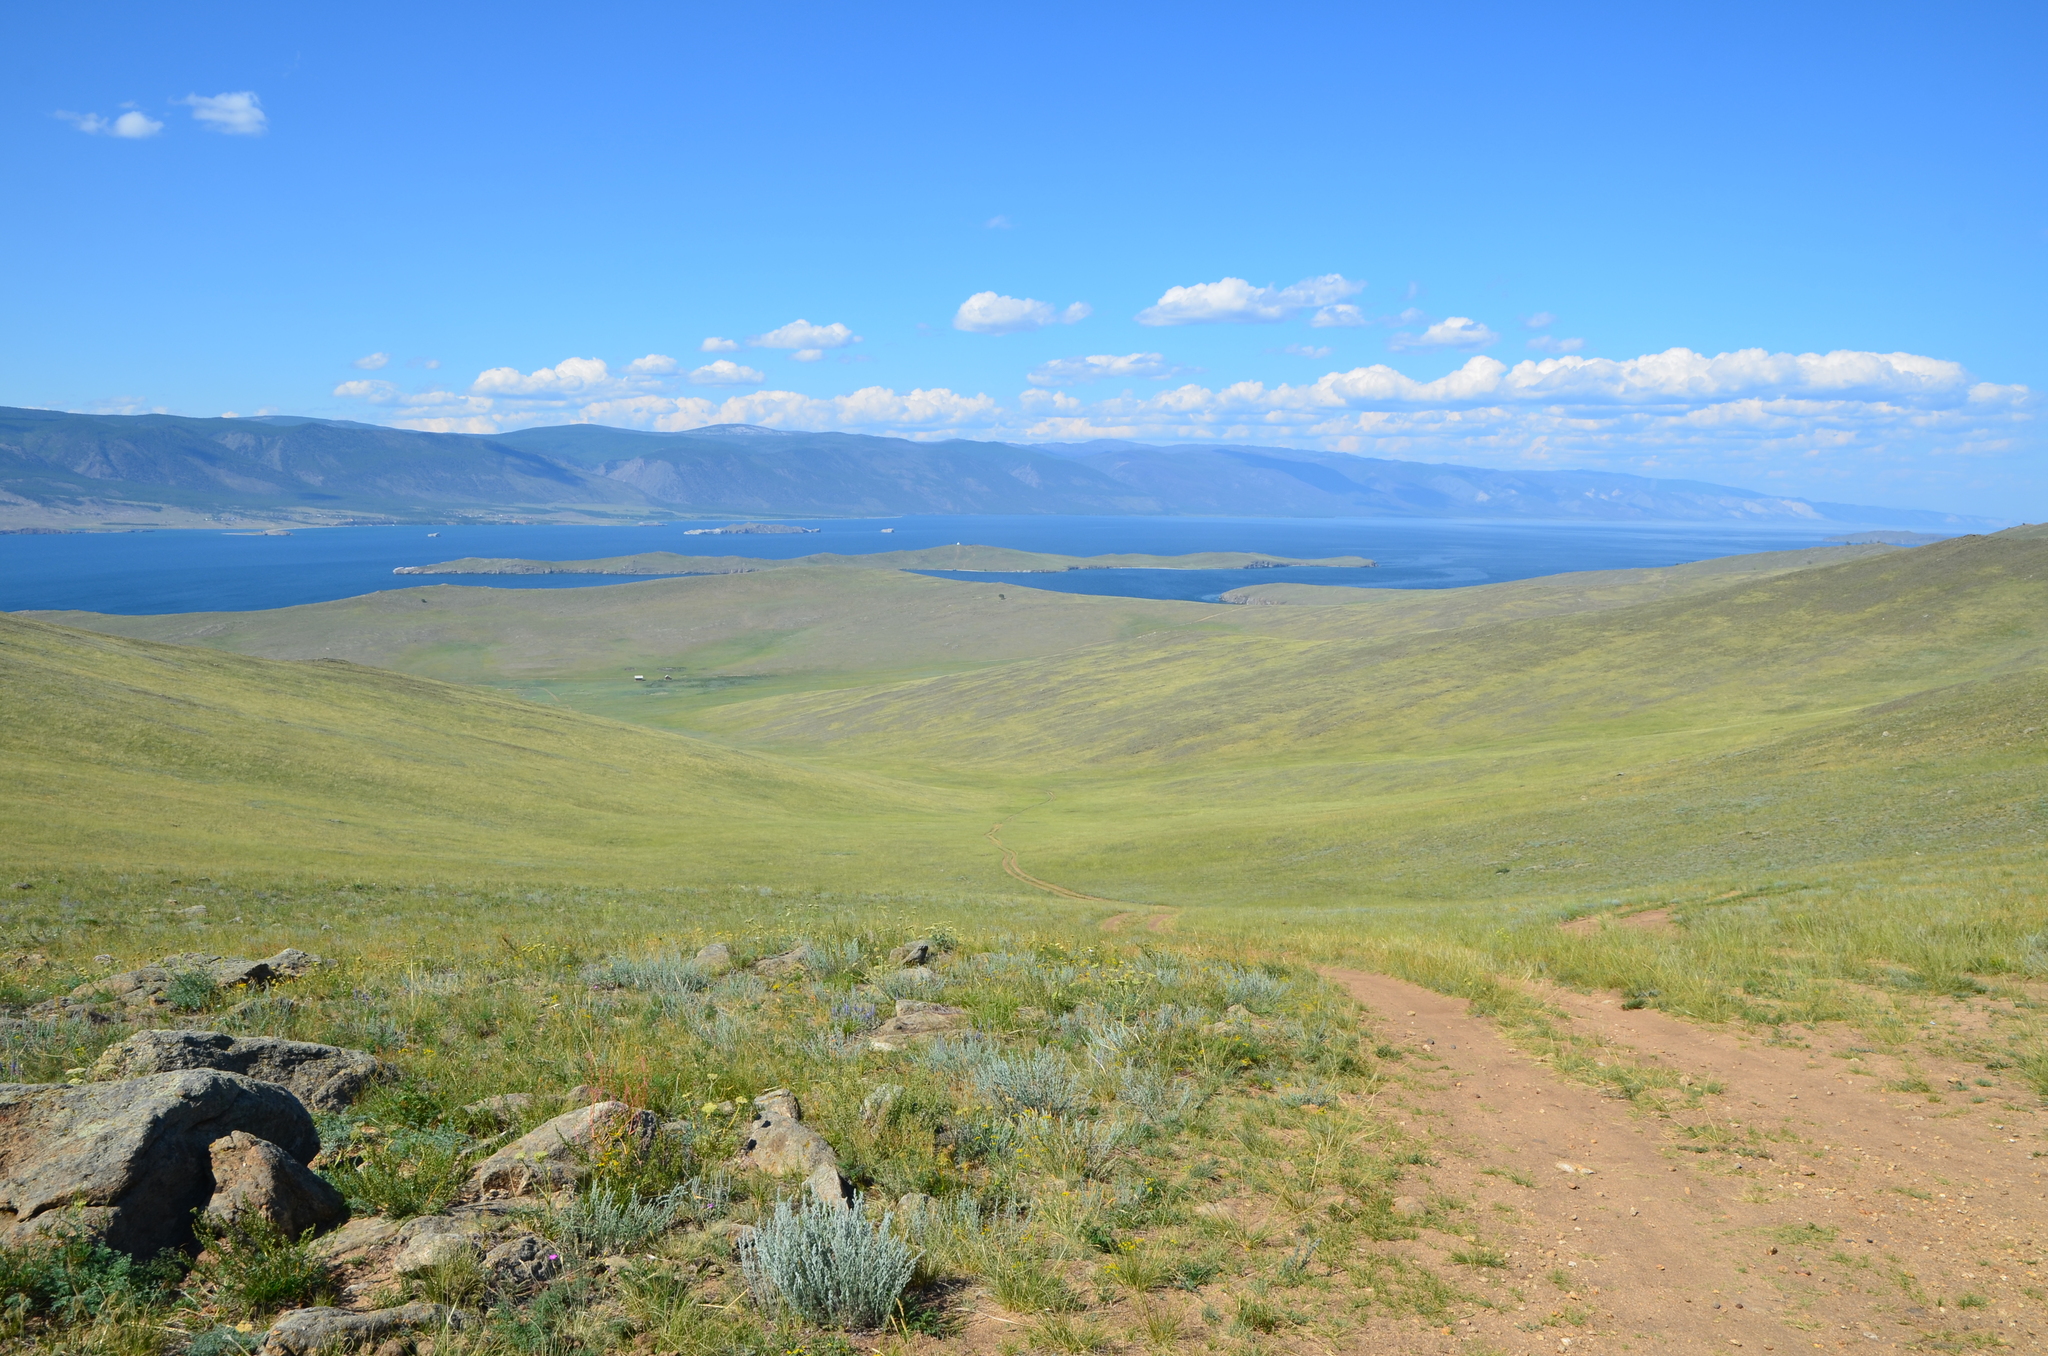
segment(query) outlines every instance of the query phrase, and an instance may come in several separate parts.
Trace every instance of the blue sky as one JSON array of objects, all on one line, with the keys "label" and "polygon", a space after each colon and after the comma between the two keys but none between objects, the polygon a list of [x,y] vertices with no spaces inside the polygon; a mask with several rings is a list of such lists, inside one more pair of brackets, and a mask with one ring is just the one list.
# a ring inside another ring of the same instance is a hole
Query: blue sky
[{"label": "blue sky", "polygon": [[0,403],[125,412],[289,412],[475,432],[585,419],[660,429],[731,420],[931,437],[1247,441],[1496,466],[1605,467],[1830,499],[2048,518],[2039,393],[2048,385],[2048,178],[2043,172],[2048,11],[2037,5],[1573,6],[876,6],[328,6],[19,6],[0,30],[16,60],[0,108],[0,139],[17,193],[0,222]]}]

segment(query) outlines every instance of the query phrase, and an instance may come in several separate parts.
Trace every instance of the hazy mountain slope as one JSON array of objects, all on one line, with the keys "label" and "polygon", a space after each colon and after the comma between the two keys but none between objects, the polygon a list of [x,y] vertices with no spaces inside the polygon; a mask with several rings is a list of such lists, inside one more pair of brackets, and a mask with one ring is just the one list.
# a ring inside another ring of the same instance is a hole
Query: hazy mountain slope
[{"label": "hazy mountain slope", "polygon": [[[1247,501],[1272,506],[1261,511],[1305,516],[1494,517],[1602,521],[1743,519],[1764,522],[1862,521],[1872,510],[1837,504],[1823,504],[1705,483],[1590,471],[1515,472],[1324,453],[1241,446],[1162,448],[1125,444],[1109,450],[1079,453],[1077,459],[1139,492],[1186,512],[1235,513]],[[1929,526],[1953,525],[1965,521],[1936,511],[1884,510],[1884,521]]]},{"label": "hazy mountain slope", "polygon": [[94,506],[115,503],[138,506],[119,516],[146,522],[151,504],[202,514],[231,510],[244,515],[278,513],[313,518],[362,514],[383,518],[445,518],[452,511],[479,505],[638,504],[645,497],[623,482],[590,474],[497,440],[323,422],[65,414],[0,408],[0,491],[14,500],[94,516]]},{"label": "hazy mountain slope", "polygon": [[246,521],[446,521],[462,517],[618,519],[656,511],[701,515],[1166,514],[1556,518],[1592,521],[1697,520],[1967,528],[1980,522],[1921,511],[1816,505],[1741,489],[1573,471],[1516,473],[1249,447],[1043,449],[969,440],[932,441],[721,426],[679,433],[654,433],[581,425],[531,429],[503,435],[432,434],[327,420],[111,416],[0,408],[0,525],[97,522],[189,524],[225,514]]}]

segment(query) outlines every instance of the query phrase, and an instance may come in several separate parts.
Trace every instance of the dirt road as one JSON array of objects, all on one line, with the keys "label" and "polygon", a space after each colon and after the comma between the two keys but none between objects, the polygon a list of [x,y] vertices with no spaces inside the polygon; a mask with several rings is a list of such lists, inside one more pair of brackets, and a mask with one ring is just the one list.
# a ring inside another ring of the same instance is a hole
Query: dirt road
[{"label": "dirt road", "polygon": [[[1616,1000],[1546,993],[1589,1032],[1724,1090],[1693,1111],[1651,1112],[1563,1079],[1515,1048],[1460,1001],[1379,974],[1327,972],[1368,1009],[1377,1039],[1410,1051],[1396,1103],[1444,1148],[1435,1167],[1420,1170],[1433,1193],[1466,1200],[1470,1233],[1506,1251],[1523,1304],[1464,1320],[1445,1349],[1538,1352],[1868,1349],[2041,1350],[2048,1323],[2042,1288],[2048,1221],[2042,1115],[2032,1095],[1887,1093],[1880,1069],[1864,1077],[1819,1038],[1812,1049],[1772,1048],[1650,1011],[1621,1011]],[[1920,1071],[1974,1090],[1980,1066]],[[1447,1251],[1463,1244],[1447,1235],[1429,1242]]]}]

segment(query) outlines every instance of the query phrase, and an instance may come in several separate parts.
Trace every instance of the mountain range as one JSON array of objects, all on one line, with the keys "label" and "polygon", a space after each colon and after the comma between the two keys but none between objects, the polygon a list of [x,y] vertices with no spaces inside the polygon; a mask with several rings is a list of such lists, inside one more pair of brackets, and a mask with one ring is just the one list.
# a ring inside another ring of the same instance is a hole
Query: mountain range
[{"label": "mountain range", "polygon": [[418,432],[350,422],[285,416],[211,419],[0,408],[0,528],[484,521],[628,521],[656,516],[761,516],[878,517],[921,514],[1077,514],[1479,518],[1604,521],[1706,521],[1970,530],[1995,524],[1961,515],[1804,500],[1720,485],[1592,471],[1509,471],[1234,444],[1163,447],[1123,441],[1030,445],[951,439],[930,441],[727,425],[664,434],[577,423],[487,435]]}]

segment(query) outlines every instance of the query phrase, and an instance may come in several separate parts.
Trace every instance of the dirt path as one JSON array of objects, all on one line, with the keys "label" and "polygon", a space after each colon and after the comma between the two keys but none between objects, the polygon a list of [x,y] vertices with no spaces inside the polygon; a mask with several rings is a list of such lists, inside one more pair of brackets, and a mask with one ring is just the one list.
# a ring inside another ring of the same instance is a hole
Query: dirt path
[{"label": "dirt path", "polygon": [[1006,821],[998,821],[983,835],[1002,852],[1002,869],[1016,879],[1062,898],[1082,902],[1123,905],[1124,901],[1111,900],[1082,893],[1032,875],[1022,869],[1018,862],[1018,853],[1004,845],[999,835]]},{"label": "dirt path", "polygon": [[[1503,1352],[1869,1349],[2038,1349],[2048,1328],[2041,1291],[2048,1231],[2039,1111],[2015,1102],[1950,1105],[1859,1090],[1867,1082],[1809,1051],[1766,1049],[1654,1013],[1564,994],[1566,1011],[1608,1040],[1727,1087],[1695,1112],[1661,1116],[1564,1080],[1513,1047],[1460,1001],[1385,976],[1333,969],[1328,974],[1370,1011],[1376,1040],[1411,1050],[1396,1098],[1414,1130],[1430,1130],[1444,1150],[1425,1175],[1433,1192],[1471,1202],[1459,1228],[1510,1253],[1509,1273],[1523,1303],[1461,1323],[1457,1336]],[[1446,1235],[1428,1240],[1449,1251],[1462,1243]]]}]

